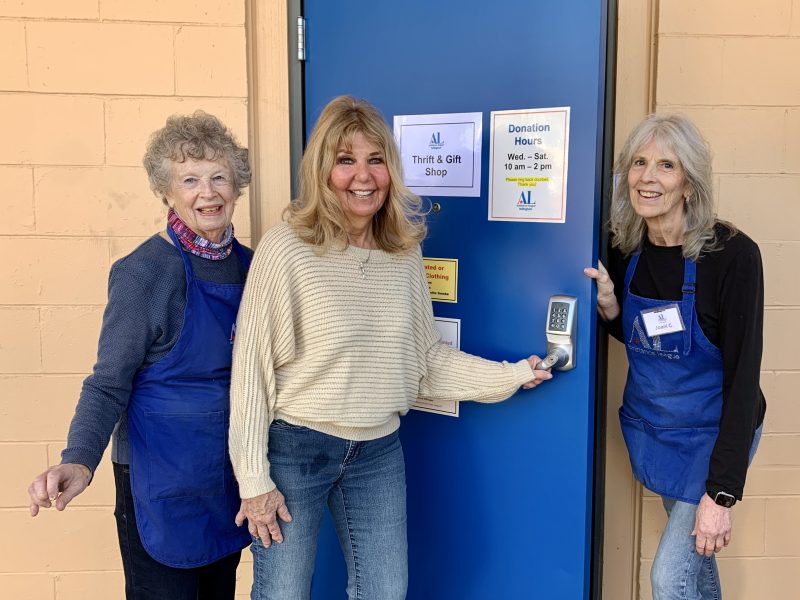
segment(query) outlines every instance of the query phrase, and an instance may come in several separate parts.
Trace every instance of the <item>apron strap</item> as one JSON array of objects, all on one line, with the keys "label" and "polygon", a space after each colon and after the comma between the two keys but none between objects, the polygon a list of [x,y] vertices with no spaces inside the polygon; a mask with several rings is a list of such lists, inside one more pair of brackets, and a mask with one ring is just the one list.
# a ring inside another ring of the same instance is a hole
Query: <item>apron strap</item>
[{"label": "apron strap", "polygon": [[694,319],[696,272],[696,263],[688,258],[684,259],[684,279],[682,289],[681,314],[684,324],[684,355],[688,355],[691,351],[692,335],[692,331]]},{"label": "apron strap", "polygon": [[641,250],[637,250],[637,252],[631,256],[628,267],[626,273],[624,283],[624,292],[628,292],[631,281],[634,274],[641,254]]},{"label": "apron strap", "polygon": [[232,241],[234,249],[245,272],[249,271],[251,260],[251,256],[246,253],[241,245],[235,237],[234,237]]},{"label": "apron strap", "polygon": [[171,227],[167,226],[166,231],[172,241],[176,247],[178,249],[184,264],[184,268],[187,281],[187,292],[189,283],[193,281],[193,270],[188,255],[184,250],[177,236]]}]

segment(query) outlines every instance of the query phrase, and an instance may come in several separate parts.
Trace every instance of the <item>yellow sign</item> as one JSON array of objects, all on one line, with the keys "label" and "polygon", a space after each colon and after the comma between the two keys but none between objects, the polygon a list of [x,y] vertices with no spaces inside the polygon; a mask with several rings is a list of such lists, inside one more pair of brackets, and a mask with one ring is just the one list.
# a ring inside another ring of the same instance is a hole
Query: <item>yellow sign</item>
[{"label": "yellow sign", "polygon": [[430,293],[432,301],[457,303],[457,295],[458,259],[430,258],[423,258],[424,265]]}]

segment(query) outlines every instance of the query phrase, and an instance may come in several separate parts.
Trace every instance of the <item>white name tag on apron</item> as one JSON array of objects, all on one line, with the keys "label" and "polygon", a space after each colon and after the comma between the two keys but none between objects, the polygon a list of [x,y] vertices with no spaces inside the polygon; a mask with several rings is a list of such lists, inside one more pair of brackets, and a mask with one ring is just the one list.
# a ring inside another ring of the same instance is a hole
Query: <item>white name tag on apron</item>
[{"label": "white name tag on apron", "polygon": [[679,332],[685,330],[678,304],[670,304],[658,308],[641,311],[642,319],[648,336],[652,337]]}]

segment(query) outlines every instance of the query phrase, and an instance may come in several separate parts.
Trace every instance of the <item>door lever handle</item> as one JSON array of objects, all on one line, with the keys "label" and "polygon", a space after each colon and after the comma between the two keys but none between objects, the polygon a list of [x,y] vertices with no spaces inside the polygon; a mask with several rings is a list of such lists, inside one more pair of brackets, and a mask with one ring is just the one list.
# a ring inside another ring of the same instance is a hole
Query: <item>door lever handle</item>
[{"label": "door lever handle", "polygon": [[560,347],[555,347],[548,355],[537,363],[534,368],[537,370],[546,370],[552,368],[557,368],[563,366],[568,362],[569,358],[568,352],[564,349]]}]

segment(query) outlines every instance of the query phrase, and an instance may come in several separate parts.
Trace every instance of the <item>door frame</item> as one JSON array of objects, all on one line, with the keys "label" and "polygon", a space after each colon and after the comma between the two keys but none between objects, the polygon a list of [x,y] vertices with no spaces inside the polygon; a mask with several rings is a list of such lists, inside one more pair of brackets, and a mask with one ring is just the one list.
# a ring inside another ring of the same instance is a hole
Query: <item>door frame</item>
[{"label": "door frame", "polygon": [[[301,14],[302,0],[244,0],[246,9],[248,93],[248,140],[253,168],[253,181],[249,187],[253,246],[268,228],[280,222],[283,210],[294,194],[295,170],[304,137],[303,124],[302,65],[296,58],[297,16]],[[615,346],[607,353],[606,337],[599,335],[597,353],[595,475],[592,542],[591,594],[593,598],[608,597],[637,599],[638,592],[641,528],[641,489],[626,469],[606,469],[608,455],[618,456],[621,440],[616,427],[606,427],[617,401],[608,404],[605,399],[621,397],[620,377],[608,377],[609,370],[617,374],[626,370],[624,357]],[[601,223],[606,221],[614,140],[622,140],[633,125],[653,109],[657,49],[654,42],[658,16],[658,0],[608,0],[606,83],[606,113],[604,117],[603,166]],[[604,572],[615,576],[603,578]],[[621,518],[610,519],[611,513]],[[606,528],[613,521],[613,530]]]}]

